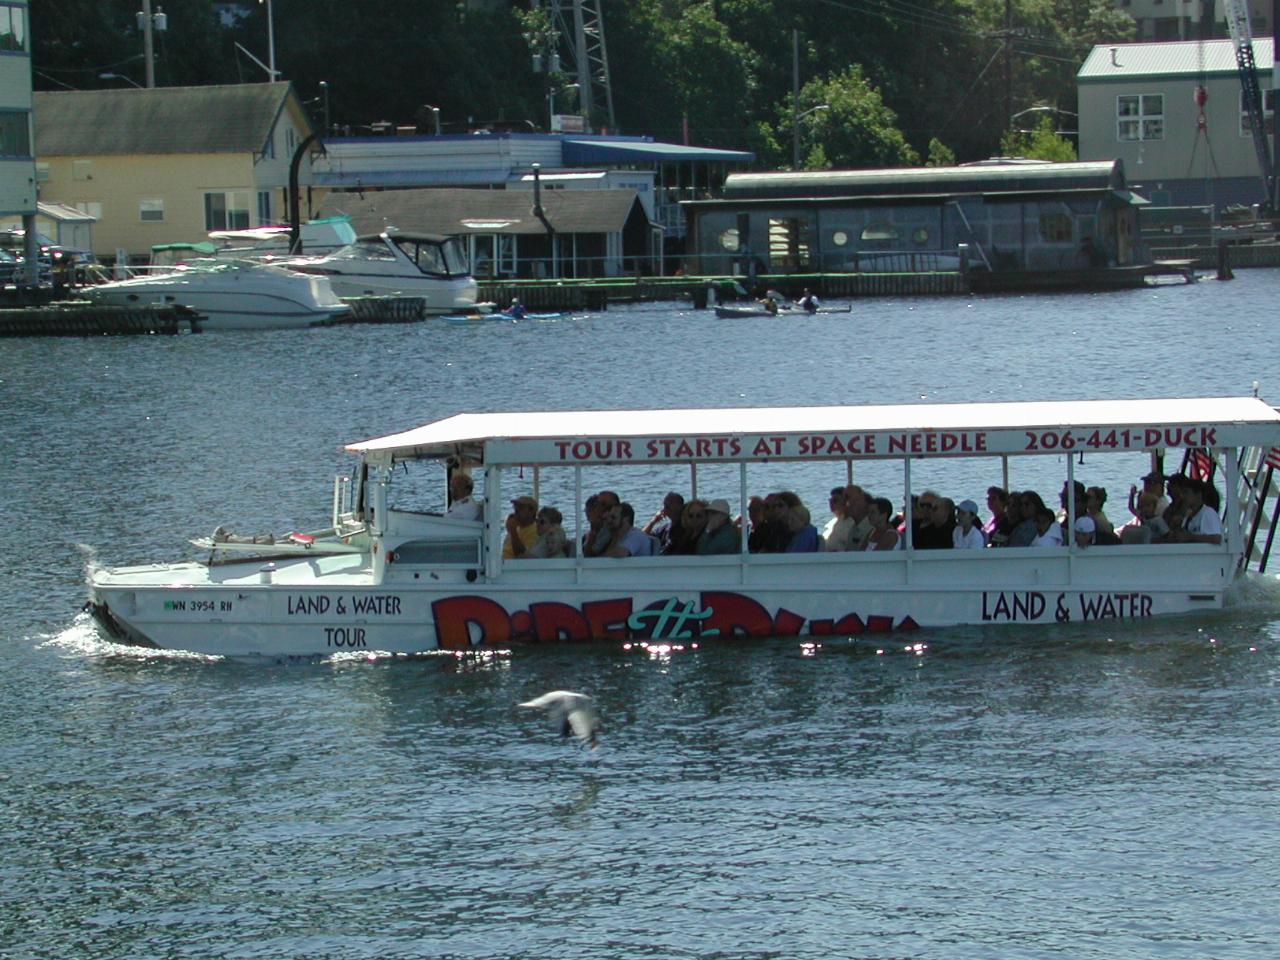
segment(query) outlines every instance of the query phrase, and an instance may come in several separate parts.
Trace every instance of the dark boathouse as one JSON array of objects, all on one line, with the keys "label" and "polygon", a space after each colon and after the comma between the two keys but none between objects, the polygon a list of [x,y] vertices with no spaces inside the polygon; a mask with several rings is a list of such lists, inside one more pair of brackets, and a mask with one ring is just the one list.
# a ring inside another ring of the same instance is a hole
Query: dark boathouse
[{"label": "dark boathouse", "polygon": [[1032,286],[1140,279],[1148,255],[1138,247],[1137,208],[1148,202],[1128,190],[1121,161],[1055,163],[1014,159],[953,167],[782,173],[737,173],[726,178],[723,199],[687,202],[690,269],[703,275],[750,275],[965,271],[977,287],[985,277],[995,285]]}]

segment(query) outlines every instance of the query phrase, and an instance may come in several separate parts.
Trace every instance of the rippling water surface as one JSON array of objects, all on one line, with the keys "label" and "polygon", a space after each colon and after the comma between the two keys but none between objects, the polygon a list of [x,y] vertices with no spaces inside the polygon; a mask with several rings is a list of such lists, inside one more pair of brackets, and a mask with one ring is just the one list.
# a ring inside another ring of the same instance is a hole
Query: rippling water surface
[{"label": "rippling water surface", "polygon": [[[612,646],[518,649],[508,656],[261,666],[127,650],[100,641],[76,610],[84,597],[81,543],[110,563],[184,558],[184,540],[226,522],[275,531],[323,524],[341,445],[463,410],[937,401],[1245,394],[1278,398],[1276,271],[1240,271],[1235,282],[1083,296],[857,301],[852,316],[727,321],[669,304],[626,308],[560,322],[450,328],[440,323],[158,339],[26,340],[0,342],[0,491],[6,520],[0,543],[0,957],[202,957],[1274,958],[1280,937],[1275,800],[1280,762],[1280,593],[1271,582],[1249,584],[1227,612],[1153,623],[952,630],[877,641],[748,641],[655,653]],[[590,756],[514,703],[558,686],[594,693],[607,724],[602,749]],[[642,508],[653,509],[673,478],[635,473],[620,486]],[[946,491],[974,497],[997,479],[958,466],[933,478]],[[833,481],[823,468],[795,467],[794,486],[815,506]],[[1122,500],[1129,479],[1088,458],[1078,469]],[[1055,490],[1048,460],[1027,481]]]}]

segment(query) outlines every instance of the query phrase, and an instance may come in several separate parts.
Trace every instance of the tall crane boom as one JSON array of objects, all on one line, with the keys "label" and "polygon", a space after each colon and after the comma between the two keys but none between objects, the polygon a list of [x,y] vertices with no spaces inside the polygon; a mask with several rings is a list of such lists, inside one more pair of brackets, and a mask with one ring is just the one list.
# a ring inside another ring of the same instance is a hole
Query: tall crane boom
[{"label": "tall crane boom", "polygon": [[1276,184],[1271,154],[1266,133],[1261,89],[1258,83],[1247,0],[1225,0],[1224,7],[1235,51],[1237,65],[1245,108],[1250,123],[1252,136],[1258,159],[1268,210],[1272,207]]}]

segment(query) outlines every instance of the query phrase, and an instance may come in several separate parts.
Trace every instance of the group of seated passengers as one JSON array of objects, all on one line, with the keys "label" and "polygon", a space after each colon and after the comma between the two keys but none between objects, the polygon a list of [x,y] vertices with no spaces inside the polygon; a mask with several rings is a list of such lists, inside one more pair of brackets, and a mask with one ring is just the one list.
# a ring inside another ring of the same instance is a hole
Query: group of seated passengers
[{"label": "group of seated passengers", "polygon": [[[730,520],[730,507],[725,499],[684,501],[679,494],[668,494],[663,509],[643,529],[636,527],[634,506],[621,500],[615,491],[605,490],[588,497],[585,507],[588,526],[578,547],[582,556],[619,558],[679,553],[705,555],[737,553],[740,548],[740,531]],[[507,518],[503,552],[503,559],[520,559],[570,556],[573,551],[564,530],[562,514],[553,507],[540,507],[531,496],[519,496],[512,501],[513,511]]]},{"label": "group of seated passengers", "polygon": [[[1034,491],[1009,491],[993,486],[987,490],[988,518],[984,521],[974,500],[953,501],[929,489],[912,498],[910,542],[915,549],[981,549],[989,547],[1061,547],[1068,541],[1067,518],[1074,512],[1075,520],[1069,539],[1082,549],[1096,545],[1192,542],[1221,543],[1220,497],[1213,484],[1178,474],[1167,478],[1153,473],[1144,478],[1143,492],[1131,487],[1129,507],[1134,519],[1117,530],[1105,514],[1106,489],[1064,484],[1057,513]],[[810,511],[793,491],[781,491],[749,498],[747,511],[748,549],[750,553],[785,553],[894,550],[906,547],[906,520],[885,497],[874,497],[857,483],[832,488],[829,501],[832,516],[820,533],[812,522]],[[609,489],[589,496],[585,506],[588,528],[577,547],[585,557],[734,554],[740,552],[742,517],[733,518],[726,499],[686,499],[676,491],[666,494],[661,509],[642,527],[636,527],[634,508]],[[532,496],[514,498],[503,545],[503,559],[566,557],[575,551],[564,532],[562,514],[555,507],[540,507]],[[471,494],[460,481],[449,514]],[[1074,510],[1067,512],[1068,489],[1074,493]]]},{"label": "group of seated passengers", "polygon": [[[1133,519],[1117,529],[1104,511],[1108,493],[1101,487],[1086,487],[1078,481],[1070,488],[1076,520],[1071,540],[1078,546],[1197,542],[1215,544],[1223,542],[1219,494],[1213,483],[1178,474],[1167,477],[1155,472],[1144,477],[1141,494],[1135,484],[1130,490],[1128,507]],[[998,487],[989,487],[987,502],[992,516],[982,528],[989,546],[1060,546],[1065,543],[1069,485],[1064,483],[1060,498],[1061,509],[1056,513],[1047,507],[1035,491],[1007,492]]]}]

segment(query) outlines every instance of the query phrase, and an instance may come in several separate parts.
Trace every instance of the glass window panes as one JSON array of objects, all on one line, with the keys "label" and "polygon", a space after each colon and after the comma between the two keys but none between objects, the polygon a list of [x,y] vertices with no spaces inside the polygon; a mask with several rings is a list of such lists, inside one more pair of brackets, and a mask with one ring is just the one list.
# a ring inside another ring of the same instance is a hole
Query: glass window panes
[{"label": "glass window panes", "polygon": [[1117,129],[1117,140],[1122,141],[1155,140],[1163,139],[1163,125],[1164,115],[1162,94],[1135,94],[1116,97]]},{"label": "glass window panes", "polygon": [[0,51],[15,52],[27,52],[26,9],[22,6],[7,5],[0,5]]},{"label": "glass window panes", "polygon": [[25,111],[2,111],[0,115],[0,156],[9,157],[31,157],[29,129],[29,113]]}]

